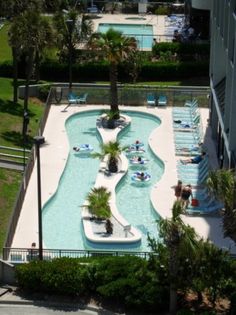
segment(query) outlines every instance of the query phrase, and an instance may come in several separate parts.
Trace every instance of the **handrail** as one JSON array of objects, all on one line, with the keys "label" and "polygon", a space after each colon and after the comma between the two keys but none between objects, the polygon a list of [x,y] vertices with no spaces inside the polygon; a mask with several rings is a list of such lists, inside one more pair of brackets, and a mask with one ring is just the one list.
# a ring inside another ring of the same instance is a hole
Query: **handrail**
[{"label": "handrail", "polygon": [[[146,259],[151,257],[149,256],[158,256],[158,254],[153,252],[125,251],[117,250],[119,251],[113,250],[112,251],[106,250],[82,250],[60,249],[43,249],[43,260],[51,260],[57,258],[65,257],[76,258],[84,257],[105,256],[126,256],[128,255],[133,256],[137,256]],[[17,248],[3,247],[3,260],[8,261],[20,263],[27,262],[33,260],[38,260],[38,249],[36,248],[30,249],[32,248]]]},{"label": "handrail", "polygon": [[[20,187],[18,193],[13,210],[10,221],[9,220],[8,230],[4,244],[5,247],[10,247],[12,243],[15,232],[20,214],[21,210],[24,200],[26,191],[31,175],[34,166],[35,158],[35,149],[34,146],[31,150],[23,176],[22,182]],[[43,132],[46,122],[50,108],[51,104],[50,99],[51,101],[51,96],[52,90],[50,90],[46,103],[46,104],[43,116],[40,122],[39,134],[40,136]]]}]

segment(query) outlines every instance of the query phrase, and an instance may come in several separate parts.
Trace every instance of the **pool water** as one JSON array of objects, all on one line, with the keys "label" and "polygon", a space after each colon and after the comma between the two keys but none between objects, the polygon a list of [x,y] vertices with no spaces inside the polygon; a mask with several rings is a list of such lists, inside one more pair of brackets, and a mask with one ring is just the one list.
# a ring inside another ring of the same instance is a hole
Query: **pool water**
[{"label": "pool water", "polygon": [[94,185],[99,168],[100,161],[89,156],[76,154],[73,152],[72,148],[82,143],[89,143],[94,147],[94,151],[100,151],[99,146],[101,140],[96,128],[96,121],[101,112],[99,111],[88,111],[71,116],[67,121],[66,126],[70,148],[71,148],[65,169],[59,183],[57,191],[43,207],[43,235],[45,247],[53,249],[94,249],[113,250],[118,249],[148,251],[147,240],[147,233],[154,237],[158,237],[156,221],[158,217],[150,202],[150,191],[152,187],[160,178],[163,172],[163,164],[152,152],[148,147],[147,139],[152,130],[158,127],[160,123],[159,119],[153,116],[130,111],[124,113],[132,118],[132,122],[130,126],[122,131],[118,138],[122,145],[127,145],[133,143],[136,139],[140,139],[144,144],[146,151],[145,155],[150,161],[147,166],[146,171],[151,174],[151,181],[147,185],[137,186],[131,179],[131,175],[135,170],[130,167],[127,174],[118,186],[116,190],[117,196],[117,206],[119,211],[131,225],[136,227],[142,233],[142,240],[141,244],[132,245],[94,244],[87,241],[84,235],[81,217],[81,208],[89,192]]},{"label": "pool water", "polygon": [[152,48],[153,38],[153,27],[152,25],[138,24],[118,24],[104,23],[100,23],[98,27],[98,32],[105,33],[107,32],[109,28],[114,28],[112,29],[122,32],[124,35],[128,36],[135,37],[138,42],[138,47],[141,49],[150,49]]}]

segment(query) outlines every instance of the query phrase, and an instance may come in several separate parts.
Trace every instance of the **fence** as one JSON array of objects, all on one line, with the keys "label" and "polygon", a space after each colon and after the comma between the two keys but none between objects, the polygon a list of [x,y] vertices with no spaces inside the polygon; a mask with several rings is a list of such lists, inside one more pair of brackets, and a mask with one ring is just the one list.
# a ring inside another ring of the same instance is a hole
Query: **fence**
[{"label": "fence", "polygon": [[[195,98],[199,101],[199,106],[208,107],[208,95],[210,91],[208,87],[164,87],[119,85],[118,90],[119,104],[124,105],[138,106],[145,105],[148,93],[153,93],[157,95],[166,95],[168,100],[168,105],[173,106],[179,106],[183,105],[184,101],[188,99],[192,100]],[[19,253],[14,249],[10,248],[12,243],[25,195],[26,190],[31,176],[35,161],[35,150],[33,147],[30,154],[28,157],[28,162],[25,170],[24,175],[13,210],[4,247],[4,257],[9,257],[9,253],[16,255],[20,254],[19,258],[22,257],[22,261],[27,261],[26,252],[28,250],[18,249]],[[110,103],[110,92],[109,85],[81,84],[73,84],[73,92],[77,94],[88,93],[88,104],[97,104],[102,105]],[[47,119],[51,104],[54,103],[59,104],[68,102],[67,97],[69,90],[68,84],[53,84],[49,94],[46,103],[44,114],[41,120],[38,134],[42,135]],[[89,256],[92,252],[94,256],[96,252],[88,251],[78,251],[56,250],[54,255],[52,250],[48,252],[44,250],[45,255],[52,257],[52,258],[66,255],[69,253],[76,252],[76,255],[81,252],[85,253]]]},{"label": "fence", "polygon": [[25,163],[29,158],[29,156],[30,150],[18,148],[8,147],[4,146],[0,146],[0,160],[1,162],[5,162],[17,164],[24,165]]},{"label": "fence", "polygon": [[[76,258],[86,257],[105,256],[129,256],[127,255],[135,256],[147,259],[152,255],[157,255],[157,254],[149,252],[122,251],[107,251],[83,250],[79,250],[57,249],[43,249],[43,260],[51,260],[57,258],[65,257]],[[21,263],[30,261],[34,260],[38,260],[38,250],[29,248],[17,248],[3,247],[3,259],[10,262],[15,263]]]},{"label": "fence", "polygon": [[[6,247],[10,247],[12,243],[16,228],[20,214],[24,199],[26,191],[31,175],[34,166],[35,160],[35,148],[33,147],[28,156],[27,166],[26,167],[24,173],[23,179],[20,186],[12,214],[8,228],[8,230],[6,238],[4,245]],[[47,99],[44,113],[42,118],[40,122],[39,133],[40,136],[43,132],[46,122],[50,108],[51,90],[50,92]]]},{"label": "fence", "polygon": [[[190,100],[197,99],[200,107],[209,107],[209,101],[210,87],[174,87],[164,86],[160,87],[140,85],[124,85],[118,84],[118,104],[120,105],[143,106],[147,105],[147,95],[151,93],[155,94],[156,98],[159,95],[166,95],[168,102],[168,106],[182,106],[186,100]],[[81,84],[73,84],[72,91],[77,95],[81,94],[88,93],[87,104],[97,104],[101,105],[110,104],[110,90],[109,85]],[[68,86],[64,85],[60,85],[61,88],[58,93],[56,86],[52,87],[50,101],[57,104],[64,103],[68,103],[67,97],[69,92]]]}]

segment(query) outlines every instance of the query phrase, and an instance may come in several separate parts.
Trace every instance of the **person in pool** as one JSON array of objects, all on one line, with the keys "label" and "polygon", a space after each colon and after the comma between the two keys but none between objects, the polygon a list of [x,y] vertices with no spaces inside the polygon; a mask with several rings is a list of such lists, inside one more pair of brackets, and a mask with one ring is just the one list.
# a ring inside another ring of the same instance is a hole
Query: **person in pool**
[{"label": "person in pool", "polygon": [[80,147],[73,147],[73,150],[76,152],[80,151]]},{"label": "person in pool", "polygon": [[145,174],[142,172],[137,175],[138,179],[143,180],[141,181],[145,180]]}]

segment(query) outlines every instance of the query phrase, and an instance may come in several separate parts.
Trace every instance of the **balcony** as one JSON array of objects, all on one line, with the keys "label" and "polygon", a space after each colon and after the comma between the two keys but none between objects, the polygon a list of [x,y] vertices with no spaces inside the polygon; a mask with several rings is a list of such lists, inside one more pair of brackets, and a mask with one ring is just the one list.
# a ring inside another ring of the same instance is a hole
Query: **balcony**
[{"label": "balcony", "polygon": [[213,2],[213,0],[192,0],[192,8],[196,9],[205,10],[211,10]]}]

